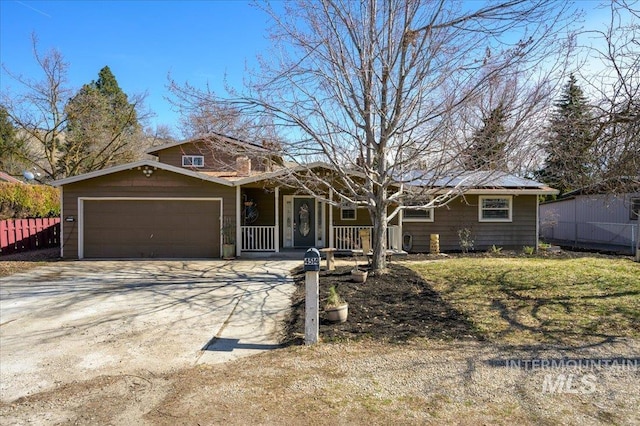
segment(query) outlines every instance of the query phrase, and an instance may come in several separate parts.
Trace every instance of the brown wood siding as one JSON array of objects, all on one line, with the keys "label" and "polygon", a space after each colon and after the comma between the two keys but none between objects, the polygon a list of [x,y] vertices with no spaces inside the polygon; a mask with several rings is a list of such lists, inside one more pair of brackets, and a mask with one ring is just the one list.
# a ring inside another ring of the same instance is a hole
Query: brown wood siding
[{"label": "brown wood siding", "polygon": [[[157,152],[159,162],[172,165],[178,167],[182,167],[182,155],[202,155],[204,158],[204,167],[189,167],[189,169],[197,171],[236,171],[236,157],[245,155],[241,153],[226,152],[223,150],[217,150],[206,144],[202,143],[187,143],[182,145],[171,147]],[[254,156],[249,156],[251,159],[251,169],[254,171],[265,171],[264,159]]]},{"label": "brown wood siding", "polygon": [[[358,208],[356,214],[356,220],[341,220],[341,207],[333,207],[333,226],[371,226],[371,221],[369,211],[367,208]],[[389,225],[390,226],[396,225],[398,222],[397,216],[393,219],[392,219]],[[388,209],[389,214],[393,211],[393,206]],[[328,221],[328,215],[327,218]]]},{"label": "brown wood siding", "polygon": [[165,170],[157,169],[150,178],[146,178],[140,170],[129,170],[65,185],[63,189],[63,210],[65,219],[71,216],[75,218],[74,222],[63,222],[62,237],[63,257],[72,259],[78,257],[78,197],[132,197],[136,198],[151,197],[197,197],[208,198],[219,197],[223,198],[223,216],[229,216],[235,220],[236,210],[236,200],[235,188],[180,175]]},{"label": "brown wood siding", "polygon": [[220,258],[220,201],[118,200],[86,200],[83,205],[84,225],[84,258]]},{"label": "brown wood siding", "polygon": [[403,222],[403,234],[411,234],[413,246],[410,252],[429,252],[430,234],[439,234],[441,251],[460,250],[458,230],[462,228],[467,228],[471,230],[475,250],[487,250],[493,245],[507,249],[520,249],[524,246],[536,246],[536,196],[530,195],[512,196],[513,203],[512,222],[478,222],[478,195],[468,195],[466,199],[469,205],[463,199],[455,200],[448,206],[435,209],[433,222]]},{"label": "brown wood siding", "polygon": [[341,207],[333,207],[333,226],[370,226],[371,224],[370,216],[368,210],[363,208],[358,208],[356,212],[356,220],[341,220]]}]

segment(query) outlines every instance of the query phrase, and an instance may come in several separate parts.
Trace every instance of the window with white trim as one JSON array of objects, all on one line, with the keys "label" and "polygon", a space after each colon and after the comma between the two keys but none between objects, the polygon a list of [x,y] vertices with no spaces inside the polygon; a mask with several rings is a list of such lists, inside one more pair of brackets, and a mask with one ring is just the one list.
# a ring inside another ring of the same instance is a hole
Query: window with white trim
[{"label": "window with white trim", "polygon": [[640,198],[633,198],[635,199],[631,199],[630,210],[630,220],[639,220],[640,214]]},{"label": "window with white trim", "polygon": [[403,222],[433,222],[433,217],[434,215],[433,208],[419,208],[415,209],[405,208],[403,211]]},{"label": "window with white trim", "polygon": [[357,218],[357,212],[355,207],[353,206],[342,206],[341,209],[341,220],[356,220]]},{"label": "window with white trim", "polygon": [[479,196],[479,222],[512,222],[512,196]]},{"label": "window with white trim", "polygon": [[201,155],[183,155],[182,158],[182,166],[185,167],[204,167],[204,157]]}]

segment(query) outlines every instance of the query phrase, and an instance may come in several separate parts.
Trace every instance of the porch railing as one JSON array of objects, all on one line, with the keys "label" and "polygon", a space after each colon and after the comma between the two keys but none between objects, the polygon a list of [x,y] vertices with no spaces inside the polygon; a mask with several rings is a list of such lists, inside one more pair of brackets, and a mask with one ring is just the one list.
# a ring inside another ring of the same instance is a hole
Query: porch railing
[{"label": "porch railing", "polygon": [[[373,226],[334,226],[334,245],[337,250],[358,250],[362,249],[362,246],[360,238],[360,230],[372,230]],[[395,225],[387,227],[387,249],[399,250],[401,242],[400,227]]]},{"label": "porch railing", "polygon": [[241,248],[242,251],[276,251],[275,242],[275,226],[242,226],[240,238]]},{"label": "porch railing", "polygon": [[402,246],[402,238],[399,226],[394,225],[387,228],[387,249],[400,250]]}]

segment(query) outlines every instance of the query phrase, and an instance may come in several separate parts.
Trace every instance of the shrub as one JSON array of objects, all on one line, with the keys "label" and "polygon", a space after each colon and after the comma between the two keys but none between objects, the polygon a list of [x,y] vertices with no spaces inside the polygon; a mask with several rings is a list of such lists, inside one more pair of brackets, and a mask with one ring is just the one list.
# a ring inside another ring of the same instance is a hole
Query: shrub
[{"label": "shrub", "polygon": [[501,247],[497,247],[496,245],[492,245],[492,247],[487,251],[491,254],[492,254],[496,255],[501,253],[503,248]]},{"label": "shrub", "polygon": [[0,220],[9,219],[34,218],[43,217],[55,217],[60,215],[60,191],[56,188],[44,185],[31,185],[19,183],[0,183]]},{"label": "shrub", "polygon": [[471,230],[467,228],[462,228],[458,230],[459,243],[463,253],[467,253],[469,250],[473,250],[474,240],[472,239]]},{"label": "shrub", "polygon": [[523,246],[523,250],[524,254],[529,255],[533,255],[535,251],[535,248],[530,246]]}]

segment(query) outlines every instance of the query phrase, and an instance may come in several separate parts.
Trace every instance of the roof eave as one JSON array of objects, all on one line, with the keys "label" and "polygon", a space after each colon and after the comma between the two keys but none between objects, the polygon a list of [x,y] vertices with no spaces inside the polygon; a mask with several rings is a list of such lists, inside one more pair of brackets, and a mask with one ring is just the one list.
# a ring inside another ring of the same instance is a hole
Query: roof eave
[{"label": "roof eave", "polygon": [[234,180],[235,185],[243,185],[276,178],[284,175],[302,171],[321,167],[326,169],[333,170],[333,169],[329,164],[321,162],[315,162],[307,165],[298,165],[292,168],[283,168],[276,171],[271,172],[267,172],[257,175]]},{"label": "roof eave", "polygon": [[236,145],[245,145],[257,151],[268,153],[271,152],[267,149],[258,145],[245,141],[220,134],[212,133],[211,134],[201,135],[194,138],[176,142],[169,143],[150,148],[144,152],[147,154],[156,155],[159,151],[190,143],[205,142],[209,139],[214,137]]},{"label": "roof eave", "polygon": [[462,193],[460,194],[479,195],[491,194],[500,195],[557,195],[560,191],[550,188],[472,188],[468,189],[456,188],[442,188],[437,191],[438,194],[444,194],[452,191]]},{"label": "roof eave", "polygon": [[208,176],[200,172],[188,170],[151,160],[142,160],[135,162],[116,166],[62,179],[52,182],[52,185],[57,187],[65,185],[95,178],[123,171],[135,169],[139,167],[147,166],[172,172],[182,175],[199,179],[227,186],[234,186],[234,184],[228,180],[216,177]]}]

